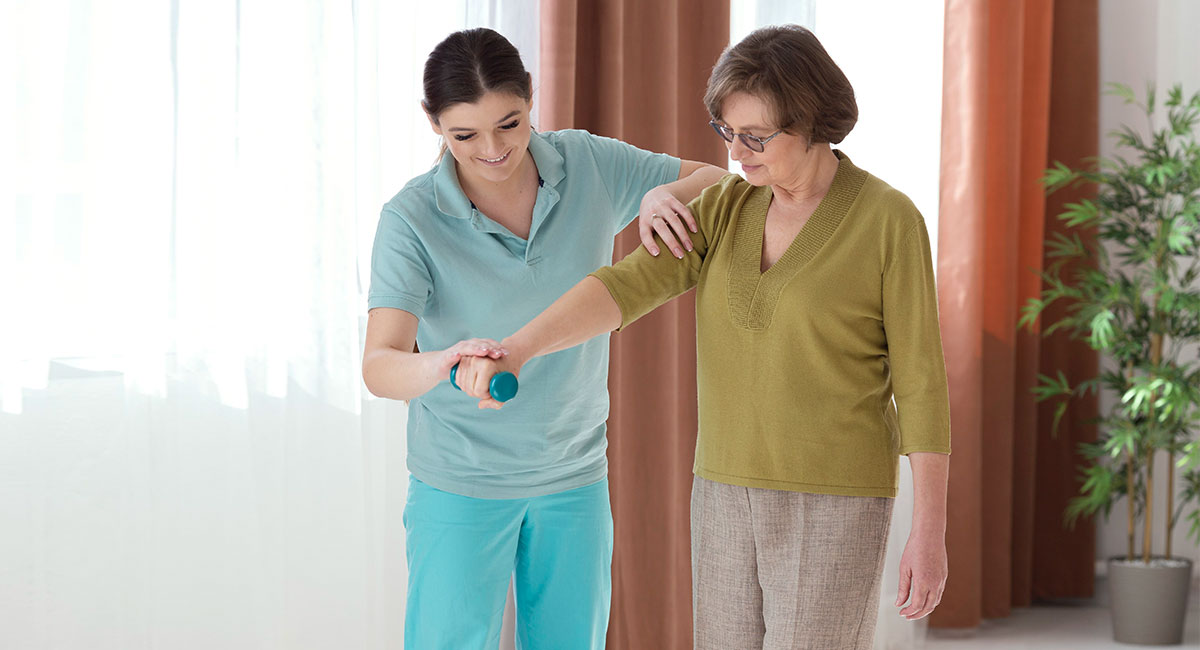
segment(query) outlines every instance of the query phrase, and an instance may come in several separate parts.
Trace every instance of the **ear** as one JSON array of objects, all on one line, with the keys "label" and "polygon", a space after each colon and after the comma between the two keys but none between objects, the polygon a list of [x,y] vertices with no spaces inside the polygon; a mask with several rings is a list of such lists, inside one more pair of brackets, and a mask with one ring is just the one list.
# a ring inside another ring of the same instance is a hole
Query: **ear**
[{"label": "ear", "polygon": [[435,117],[428,111],[423,101],[420,102],[422,110],[426,116],[434,133],[440,136],[443,135],[439,125],[438,124]]}]

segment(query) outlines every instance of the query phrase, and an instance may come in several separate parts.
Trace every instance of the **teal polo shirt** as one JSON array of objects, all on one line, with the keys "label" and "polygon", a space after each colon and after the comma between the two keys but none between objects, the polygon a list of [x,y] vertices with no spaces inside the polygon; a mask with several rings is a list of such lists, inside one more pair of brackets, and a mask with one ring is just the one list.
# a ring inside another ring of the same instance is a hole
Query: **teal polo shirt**
[{"label": "teal polo shirt", "polygon": [[[529,148],[541,178],[528,239],[520,238],[475,209],[459,186],[453,156],[445,155],[431,171],[412,180],[383,207],[374,243],[368,309],[382,307],[406,310],[419,318],[417,342],[422,351],[441,350],[472,336],[502,340],[527,323],[589,273],[612,262],[614,236],[635,218],[642,197],[650,189],[677,179],[681,160],[578,130],[532,133]],[[529,361],[521,371],[519,395],[499,410],[479,410],[476,401],[443,382],[410,403],[407,433],[409,470],[417,479],[444,491],[471,497],[518,498],[546,495],[591,484],[607,476],[606,447],[608,336],[601,336],[575,347]]]}]

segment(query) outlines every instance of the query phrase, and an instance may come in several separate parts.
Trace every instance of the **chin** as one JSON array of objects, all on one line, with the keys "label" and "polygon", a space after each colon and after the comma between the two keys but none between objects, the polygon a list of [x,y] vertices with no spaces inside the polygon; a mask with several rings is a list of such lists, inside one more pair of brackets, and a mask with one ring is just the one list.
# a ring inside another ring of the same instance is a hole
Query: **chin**
[{"label": "chin", "polygon": [[747,171],[743,167],[742,171],[744,179],[752,185],[759,186],[770,185],[770,178],[763,167],[760,166],[751,171]]},{"label": "chin", "polygon": [[512,176],[515,171],[515,167],[506,166],[499,168],[488,167],[483,165],[477,166],[478,172],[478,176],[492,182],[502,182],[507,180]]}]

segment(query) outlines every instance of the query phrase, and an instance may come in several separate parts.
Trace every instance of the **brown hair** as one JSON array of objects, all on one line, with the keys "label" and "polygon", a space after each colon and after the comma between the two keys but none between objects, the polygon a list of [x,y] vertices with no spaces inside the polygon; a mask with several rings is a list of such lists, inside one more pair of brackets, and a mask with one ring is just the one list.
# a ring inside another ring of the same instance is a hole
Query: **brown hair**
[{"label": "brown hair", "polygon": [[807,136],[811,143],[838,143],[851,131],[857,120],[858,111],[852,86],[812,32],[798,25],[781,25],[760,28],[723,52],[712,72],[704,99],[707,108],[714,119],[721,119],[722,104],[733,93],[744,92],[762,99],[771,108],[776,127],[790,133]]},{"label": "brown hair", "polygon": [[485,93],[493,91],[508,92],[528,102],[532,96],[531,80],[518,51],[504,36],[489,28],[476,28],[452,33],[436,46],[425,63],[423,81],[424,97],[421,102],[423,107],[436,123],[441,113],[452,105],[460,103],[476,103]]}]

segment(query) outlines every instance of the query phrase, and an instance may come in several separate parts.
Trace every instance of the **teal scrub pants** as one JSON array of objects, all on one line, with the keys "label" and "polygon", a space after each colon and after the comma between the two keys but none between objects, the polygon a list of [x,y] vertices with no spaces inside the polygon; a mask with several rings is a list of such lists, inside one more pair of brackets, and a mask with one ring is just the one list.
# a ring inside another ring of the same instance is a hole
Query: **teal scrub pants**
[{"label": "teal scrub pants", "polygon": [[544,496],[516,499],[471,498],[443,492],[412,477],[404,516],[407,538],[408,589],[405,628],[405,648],[425,650],[450,650],[495,649],[499,642],[502,619],[510,577],[515,587],[517,648],[521,650],[583,650],[604,648],[610,609],[613,530],[607,479],[584,487]]}]

